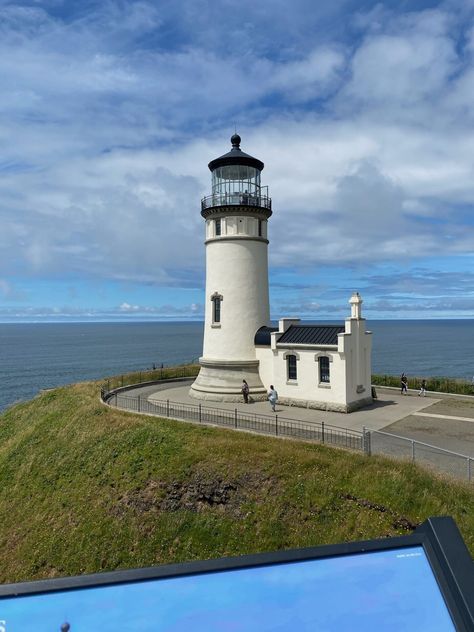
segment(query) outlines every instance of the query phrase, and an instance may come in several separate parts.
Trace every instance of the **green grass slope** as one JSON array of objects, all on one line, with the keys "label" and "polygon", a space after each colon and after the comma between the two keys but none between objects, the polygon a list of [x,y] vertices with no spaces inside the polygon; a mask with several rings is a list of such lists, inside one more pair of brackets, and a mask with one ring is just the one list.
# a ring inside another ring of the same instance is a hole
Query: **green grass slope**
[{"label": "green grass slope", "polygon": [[50,391],[30,402],[17,405],[0,417],[0,582],[6,582],[92,572],[377,537],[406,533],[430,515],[453,515],[470,550],[474,552],[474,488],[435,476],[411,465],[319,446],[164,420],[108,409],[98,401],[99,384],[85,383]]}]

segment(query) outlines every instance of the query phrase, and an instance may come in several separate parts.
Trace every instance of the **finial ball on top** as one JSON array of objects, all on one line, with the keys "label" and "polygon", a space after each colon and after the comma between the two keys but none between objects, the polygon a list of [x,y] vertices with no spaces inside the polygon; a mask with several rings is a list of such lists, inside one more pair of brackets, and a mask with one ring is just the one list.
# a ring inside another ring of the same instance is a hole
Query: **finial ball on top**
[{"label": "finial ball on top", "polygon": [[231,140],[232,146],[235,148],[240,148],[241,138],[238,134],[234,133],[236,134],[232,135]]}]

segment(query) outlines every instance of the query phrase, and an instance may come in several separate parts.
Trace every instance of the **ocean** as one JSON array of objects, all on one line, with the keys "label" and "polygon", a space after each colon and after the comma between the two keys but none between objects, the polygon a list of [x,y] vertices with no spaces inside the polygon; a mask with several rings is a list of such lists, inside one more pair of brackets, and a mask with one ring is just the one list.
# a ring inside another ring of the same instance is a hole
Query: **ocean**
[{"label": "ocean", "polygon": [[[97,379],[126,372],[142,370],[163,364],[167,366],[195,360],[202,354],[203,322],[128,322],[124,323],[82,323],[0,324],[0,411],[18,401],[29,399],[43,389],[80,381]],[[474,374],[474,320],[423,320],[387,321],[367,320],[367,328],[373,332],[372,371],[376,373],[399,375],[403,372],[421,377],[440,376],[471,379]]]}]

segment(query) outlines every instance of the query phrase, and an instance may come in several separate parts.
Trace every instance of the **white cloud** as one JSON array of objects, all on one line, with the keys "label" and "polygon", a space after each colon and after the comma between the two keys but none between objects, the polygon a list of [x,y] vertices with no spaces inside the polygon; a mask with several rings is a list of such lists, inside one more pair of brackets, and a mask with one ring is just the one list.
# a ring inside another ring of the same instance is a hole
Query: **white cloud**
[{"label": "white cloud", "polygon": [[161,319],[202,320],[205,308],[200,304],[178,306],[169,304],[149,305],[137,305],[124,302],[122,304],[108,308],[80,307],[73,307],[69,305],[32,307],[32,306],[15,307],[7,306],[0,306],[0,322],[8,322],[17,320],[30,321],[46,321],[50,319],[54,320],[59,318],[66,321],[127,320],[135,320],[152,321]]},{"label": "white cloud", "polygon": [[327,90],[333,89],[340,80],[340,75],[345,63],[344,54],[335,47],[318,47],[311,51],[308,56],[301,60],[293,61],[282,64],[274,64],[271,70],[271,77],[267,84],[263,84],[266,90],[274,89],[284,93],[291,102],[304,102],[312,98],[320,98],[326,95]]},{"label": "white cloud", "polygon": [[0,278],[0,296],[3,300],[7,301],[24,302],[27,298],[27,293],[24,291],[18,288],[10,282],[5,279]]},{"label": "white cloud", "polygon": [[474,239],[469,217],[474,203],[472,107],[474,76],[472,49],[473,18],[465,12],[461,18],[441,4],[436,10],[395,14],[382,7],[352,20],[360,39],[349,39],[322,32],[344,4],[315,8],[312,3],[299,2],[293,12],[282,2],[263,33],[249,2],[229,3],[220,15],[222,29],[215,29],[217,6],[201,3],[162,7],[147,2],[125,3],[106,2],[81,15],[58,18],[45,7],[8,5],[0,9],[0,79],[2,88],[0,134],[5,148],[0,165],[0,243],[2,275],[78,276],[167,285],[201,285],[204,277],[203,221],[199,213],[199,198],[210,191],[209,160],[226,151],[235,119],[243,138],[243,148],[266,162],[263,178],[274,200],[274,214],[270,221],[271,262],[280,266],[315,266],[322,262],[351,264],[473,252]]},{"label": "white cloud", "polygon": [[124,302],[119,306],[119,310],[122,312],[131,312],[140,310],[138,305],[131,305],[128,303]]}]

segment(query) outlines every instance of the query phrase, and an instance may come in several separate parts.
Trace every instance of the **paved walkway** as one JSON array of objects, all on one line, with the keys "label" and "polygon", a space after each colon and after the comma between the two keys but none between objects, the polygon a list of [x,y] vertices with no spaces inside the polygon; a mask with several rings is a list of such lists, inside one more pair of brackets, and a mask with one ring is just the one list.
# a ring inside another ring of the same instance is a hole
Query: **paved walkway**
[{"label": "paved walkway", "polygon": [[451,420],[464,421],[474,423],[474,418],[445,415],[438,414],[427,412],[429,413],[420,412],[411,413],[415,416],[423,417],[427,417],[439,419]]},{"label": "paved walkway", "polygon": [[[189,396],[189,389],[193,379],[162,383],[130,389],[127,394],[135,398],[139,396],[141,400],[132,399],[131,410],[140,410],[139,401],[147,400],[154,405],[168,401],[170,405],[160,409],[178,411],[187,419],[186,405],[192,406],[192,410],[196,410],[197,404],[202,403],[203,421],[214,419],[212,410],[206,409],[232,411],[236,409],[242,413],[240,429],[245,429],[245,423],[251,423],[246,428],[252,430],[252,412],[265,425],[262,415],[271,421],[271,429],[297,428],[299,438],[322,439],[320,422],[347,430],[360,431],[364,428],[384,432],[371,434],[372,452],[416,461],[462,479],[473,480],[474,456],[474,397],[466,396],[462,398],[441,393],[439,399],[432,396],[418,397],[415,391],[403,396],[395,389],[377,388],[378,398],[370,407],[348,414],[277,405],[276,415],[272,412],[268,402],[236,403],[212,402],[194,399]],[[360,449],[360,445],[353,445],[354,436],[344,432],[331,432],[332,443]],[[305,422],[306,427],[314,423],[314,431],[290,424],[291,420]],[[422,445],[427,444],[452,452],[448,453]],[[278,425],[273,422],[278,415]],[[307,433],[303,438],[300,431]]]},{"label": "paved walkway", "polygon": [[[421,398],[390,393],[379,394],[379,399],[371,406],[355,412],[348,414],[286,406],[277,404],[276,411],[279,417],[289,419],[310,422],[323,422],[336,426],[361,431],[364,426],[376,430],[383,428],[426,408],[438,400],[429,398]],[[233,411],[236,407],[239,411],[252,412],[259,414],[272,415],[270,404],[266,402],[254,402],[247,405],[242,403],[209,402],[202,400],[198,400],[189,396],[189,385],[193,383],[191,379],[185,386],[183,382],[162,384],[136,389],[132,393],[147,398],[152,402],[156,400],[168,400],[179,403],[196,405],[200,403],[205,406]]]},{"label": "paved walkway", "polygon": [[[372,406],[347,414],[277,405],[277,412],[279,419],[297,420],[309,423],[323,421],[328,424],[361,432],[364,427],[374,430],[380,430],[433,445],[465,455],[474,456],[474,398],[468,396],[463,399],[441,395],[441,400],[431,396],[421,398],[417,396],[417,392],[411,392],[406,396],[401,396],[397,390],[377,388],[378,398]],[[151,400],[168,400],[185,404],[196,405],[200,403],[211,408],[254,412],[259,415],[272,415],[269,402],[255,402],[248,405],[241,403],[207,402],[189,397],[189,387],[193,379],[186,382],[170,382],[134,389],[129,393]]]}]

